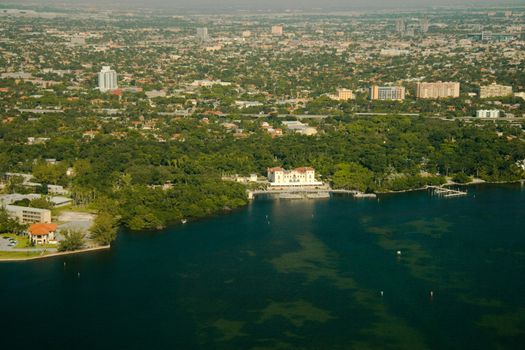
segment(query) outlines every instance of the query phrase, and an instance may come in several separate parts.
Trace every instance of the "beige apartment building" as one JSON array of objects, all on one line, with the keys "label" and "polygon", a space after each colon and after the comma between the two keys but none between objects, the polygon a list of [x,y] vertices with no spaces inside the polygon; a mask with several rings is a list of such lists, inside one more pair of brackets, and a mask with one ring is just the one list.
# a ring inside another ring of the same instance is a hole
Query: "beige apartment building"
[{"label": "beige apartment building", "polygon": [[480,95],[479,93],[480,98],[502,97],[507,96],[511,96],[513,95],[513,91],[512,86],[508,86],[500,85],[494,83],[489,85],[480,87]]},{"label": "beige apartment building", "polygon": [[427,99],[450,98],[456,98],[460,96],[460,82],[440,82],[428,83],[422,82],[416,84],[416,97],[420,99]]},{"label": "beige apartment building", "polygon": [[8,214],[12,217],[18,219],[19,222],[23,224],[34,223],[51,223],[51,211],[46,209],[42,209],[36,208],[26,207],[11,205],[6,205],[5,208]]},{"label": "beige apartment building", "polygon": [[282,36],[283,34],[283,26],[281,25],[273,25],[271,29],[271,34],[275,36]]}]

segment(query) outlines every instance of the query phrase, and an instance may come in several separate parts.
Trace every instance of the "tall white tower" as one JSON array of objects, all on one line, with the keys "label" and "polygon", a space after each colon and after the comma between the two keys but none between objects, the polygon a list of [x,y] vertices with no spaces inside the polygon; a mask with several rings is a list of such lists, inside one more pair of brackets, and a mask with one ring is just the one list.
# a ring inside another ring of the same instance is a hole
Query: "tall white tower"
[{"label": "tall white tower", "polygon": [[99,89],[101,92],[105,92],[118,89],[117,78],[117,74],[115,70],[112,70],[110,66],[103,66],[101,71],[99,73]]}]

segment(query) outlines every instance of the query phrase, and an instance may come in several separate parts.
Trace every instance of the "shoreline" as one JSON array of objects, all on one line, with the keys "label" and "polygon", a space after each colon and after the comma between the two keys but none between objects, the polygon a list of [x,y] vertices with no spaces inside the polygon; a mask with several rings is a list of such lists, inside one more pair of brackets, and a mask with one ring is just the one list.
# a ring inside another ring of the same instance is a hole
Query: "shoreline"
[{"label": "shoreline", "polygon": [[110,249],[111,248],[110,244],[105,246],[93,247],[76,250],[72,251],[58,252],[49,254],[45,254],[37,256],[20,257],[14,258],[0,258],[0,262],[17,262],[35,260],[50,258],[54,257],[71,255],[97,251],[102,250]]},{"label": "shoreline", "polygon": [[[525,178],[520,180],[508,181],[473,181],[466,183],[462,183],[448,182],[444,184],[440,185],[441,187],[460,186],[486,185],[495,185],[510,184],[525,183]],[[428,188],[428,184],[427,186],[413,189],[409,189],[397,191],[378,191],[373,193],[382,195],[387,194],[393,194],[406,193],[427,190]]]}]

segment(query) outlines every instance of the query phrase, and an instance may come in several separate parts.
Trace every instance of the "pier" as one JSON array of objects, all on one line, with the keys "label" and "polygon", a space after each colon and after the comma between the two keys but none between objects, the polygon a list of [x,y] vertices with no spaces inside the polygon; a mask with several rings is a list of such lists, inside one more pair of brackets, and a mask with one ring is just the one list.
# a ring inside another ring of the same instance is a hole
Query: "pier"
[{"label": "pier", "polygon": [[441,186],[430,186],[427,188],[431,188],[432,194],[439,197],[448,198],[466,196],[468,192],[448,188]]}]

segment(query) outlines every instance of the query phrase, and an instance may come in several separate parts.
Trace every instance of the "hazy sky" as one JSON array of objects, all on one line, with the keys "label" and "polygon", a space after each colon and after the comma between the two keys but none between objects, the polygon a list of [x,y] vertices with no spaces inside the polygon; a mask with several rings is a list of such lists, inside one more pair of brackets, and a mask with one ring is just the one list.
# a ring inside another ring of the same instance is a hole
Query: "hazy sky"
[{"label": "hazy sky", "polygon": [[484,5],[486,4],[495,5],[518,4],[525,5],[525,0],[41,0],[37,1],[33,0],[0,0],[0,3],[36,3],[40,4],[49,3],[67,5],[88,5],[86,4],[126,7],[124,6],[163,7],[188,8],[256,8],[262,9],[271,8],[277,9],[296,8],[361,8],[368,7],[381,8],[414,7],[442,6],[453,5]]}]

